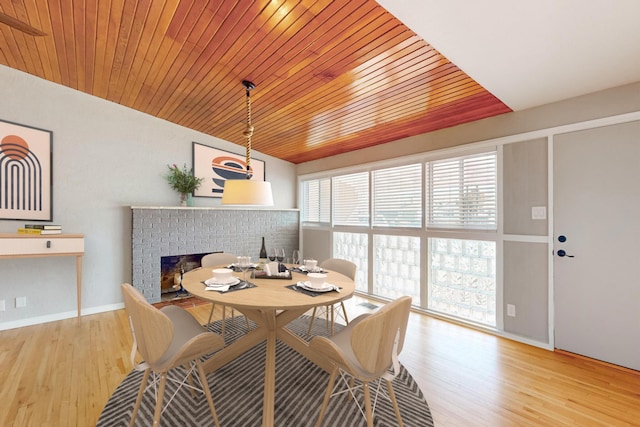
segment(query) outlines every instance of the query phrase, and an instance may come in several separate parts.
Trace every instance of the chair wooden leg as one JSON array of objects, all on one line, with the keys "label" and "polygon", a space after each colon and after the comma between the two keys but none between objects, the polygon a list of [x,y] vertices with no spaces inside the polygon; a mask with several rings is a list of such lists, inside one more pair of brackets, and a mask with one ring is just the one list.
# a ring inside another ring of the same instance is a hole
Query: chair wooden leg
[{"label": "chair wooden leg", "polygon": [[[333,336],[335,331],[334,330],[335,320],[336,316],[335,311],[335,305],[327,306],[328,311],[330,307],[331,313],[331,327],[330,331],[332,337]],[[340,302],[343,314],[346,324],[348,324],[349,323],[344,302]]]},{"label": "chair wooden leg", "polygon": [[346,325],[347,323],[347,326],[349,322],[346,310],[346,308],[343,301],[340,302],[344,317]]},{"label": "chair wooden leg", "polygon": [[329,311],[331,306],[325,306],[325,326],[327,330],[330,330],[330,315]]},{"label": "chair wooden leg", "polygon": [[[226,306],[222,305],[222,309],[221,330],[221,334],[224,339],[225,329],[226,310]],[[207,325],[208,324],[210,324],[212,319],[213,313],[215,308],[215,304],[212,304],[212,306]],[[232,317],[234,313],[232,308]]]},{"label": "chair wooden leg", "polygon": [[213,303],[211,309],[210,314],[209,316],[207,325],[209,325],[211,322],[215,307],[215,305],[217,304]]},{"label": "chair wooden leg", "polygon": [[156,398],[156,405],[154,415],[153,426],[158,427],[160,418],[162,411],[163,397],[165,389],[166,383],[167,373],[165,372],[161,374],[158,392]]},{"label": "chair wooden leg", "polygon": [[201,384],[204,390],[205,395],[210,409],[213,416],[216,427],[220,427],[219,421],[215,409],[213,401],[209,387],[204,369],[201,360],[196,361]]},{"label": "chair wooden leg", "polygon": [[308,329],[307,336],[310,336],[310,334],[315,318],[317,308],[315,307],[314,306],[310,322]]},{"label": "chair wooden leg", "polygon": [[398,427],[403,427],[403,425],[398,405],[396,398],[391,381],[387,380],[386,380],[389,396],[393,405],[396,416],[398,423]]},{"label": "chair wooden leg", "polygon": [[370,396],[369,384],[366,382],[363,383],[364,398],[366,418],[367,423],[367,427],[373,427],[373,416],[371,403]]},{"label": "chair wooden leg", "polygon": [[221,335],[224,339],[225,333],[226,313],[226,306],[223,305],[222,307],[222,311],[221,330]]},{"label": "chair wooden leg", "polygon": [[191,365],[190,364],[187,364],[183,365],[184,369],[188,372],[187,377],[187,381],[190,387],[189,386],[190,393],[192,398],[195,398],[195,393],[192,374],[188,371],[190,371]]},{"label": "chair wooden leg", "polygon": [[328,384],[323,401],[318,419],[315,427],[321,427],[322,423],[328,403],[332,393],[334,385],[338,372],[338,368],[334,368],[331,373]]},{"label": "chair wooden leg", "polygon": [[[355,381],[355,379],[352,375],[349,380],[349,387],[352,391],[354,389]],[[346,400],[350,400],[354,397],[353,396],[351,392],[349,393],[345,393],[346,399]]]},{"label": "chair wooden leg", "polygon": [[141,402],[143,394],[147,384],[150,372],[150,369],[146,369],[144,372],[139,389],[138,396],[137,396],[133,411],[131,420],[129,426],[133,427]]}]

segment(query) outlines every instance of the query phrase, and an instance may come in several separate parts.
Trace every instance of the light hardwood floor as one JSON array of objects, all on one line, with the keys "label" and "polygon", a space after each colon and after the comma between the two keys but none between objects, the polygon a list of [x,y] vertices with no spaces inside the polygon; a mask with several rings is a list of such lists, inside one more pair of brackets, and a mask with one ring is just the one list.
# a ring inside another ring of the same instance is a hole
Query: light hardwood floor
[{"label": "light hardwood floor", "polygon": [[[405,346],[400,359],[419,384],[429,404],[437,427],[454,426],[640,426],[640,373],[609,366],[591,360],[532,347],[420,314],[412,313]],[[129,360],[131,341],[128,323],[123,310],[0,332],[0,426],[91,426],[95,424],[108,398],[131,368]],[[360,304],[369,300],[354,296],[346,305],[351,317],[368,310]],[[190,309],[203,324],[208,318],[210,305],[202,305]]]}]

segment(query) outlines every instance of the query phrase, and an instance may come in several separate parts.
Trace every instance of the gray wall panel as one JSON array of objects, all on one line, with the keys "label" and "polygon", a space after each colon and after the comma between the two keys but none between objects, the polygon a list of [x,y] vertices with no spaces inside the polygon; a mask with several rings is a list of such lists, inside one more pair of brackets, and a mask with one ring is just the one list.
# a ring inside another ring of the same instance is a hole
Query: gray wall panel
[{"label": "gray wall panel", "polygon": [[548,219],[548,168],[547,164],[548,146],[546,138],[535,140],[509,144],[505,145],[503,151],[503,162],[504,230],[504,234],[529,235],[536,235],[543,236],[548,234],[548,220],[532,219],[532,207],[546,207]]},{"label": "gray wall panel", "polygon": [[[548,342],[548,253],[546,244],[515,242],[504,242],[504,331],[546,342]],[[516,317],[506,316],[507,304],[512,304],[516,306]]]}]

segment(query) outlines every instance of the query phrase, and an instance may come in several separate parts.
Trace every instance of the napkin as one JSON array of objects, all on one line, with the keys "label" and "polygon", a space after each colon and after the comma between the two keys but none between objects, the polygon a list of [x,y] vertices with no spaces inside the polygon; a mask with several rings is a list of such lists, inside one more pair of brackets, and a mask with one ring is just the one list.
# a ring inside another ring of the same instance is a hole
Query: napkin
[{"label": "napkin", "polygon": [[278,262],[273,261],[275,262],[270,262],[265,264],[264,269],[267,275],[268,276],[272,276],[276,275],[277,272],[278,274]]},{"label": "napkin", "polygon": [[210,290],[214,291],[223,292],[227,292],[229,289],[231,285],[227,285],[223,286],[217,286],[213,287],[211,286],[207,286],[206,285],[205,290],[210,291]]}]

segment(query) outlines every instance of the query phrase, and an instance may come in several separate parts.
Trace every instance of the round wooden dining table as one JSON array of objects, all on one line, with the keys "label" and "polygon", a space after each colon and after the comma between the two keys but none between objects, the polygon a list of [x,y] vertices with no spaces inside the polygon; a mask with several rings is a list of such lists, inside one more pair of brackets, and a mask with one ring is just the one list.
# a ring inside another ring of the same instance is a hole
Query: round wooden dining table
[{"label": "round wooden dining table", "polygon": [[[331,305],[350,298],[354,294],[355,284],[353,280],[337,272],[327,271],[327,282],[340,287],[340,292],[332,291],[311,295],[287,287],[306,280],[306,274],[293,272],[290,279],[261,278],[248,279],[255,287],[225,292],[206,290],[204,281],[213,277],[212,268],[201,268],[184,273],[182,285],[189,293],[198,298],[214,303],[232,307],[256,323],[257,327],[218,352],[204,363],[205,370],[211,373],[261,342],[266,341],[264,392],[262,426],[274,426],[276,347],[276,340],[280,340],[322,368],[330,372],[332,367],[327,360],[310,351],[307,342],[287,329],[286,325],[313,307]],[[242,273],[234,273],[238,277],[242,278]]]}]

